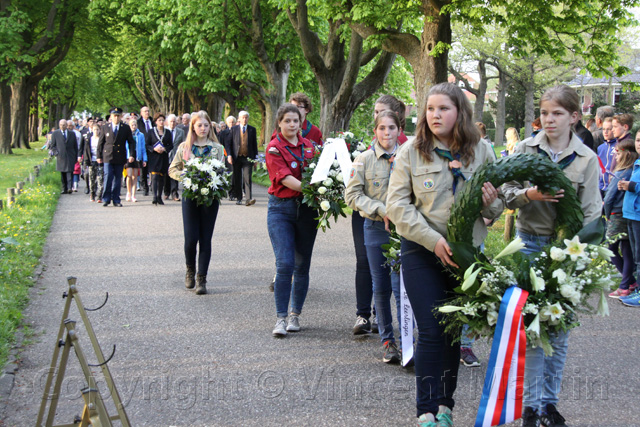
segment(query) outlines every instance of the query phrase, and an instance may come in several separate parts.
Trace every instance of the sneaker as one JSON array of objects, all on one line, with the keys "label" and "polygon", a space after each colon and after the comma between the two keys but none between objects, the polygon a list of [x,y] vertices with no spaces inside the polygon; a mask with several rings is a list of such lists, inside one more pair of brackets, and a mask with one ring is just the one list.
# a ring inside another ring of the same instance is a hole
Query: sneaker
[{"label": "sneaker", "polygon": [[275,283],[276,277],[275,273],[274,276],[269,286],[269,288],[270,292],[274,292]]},{"label": "sneaker", "polygon": [[355,324],[353,328],[353,334],[356,335],[370,334],[371,332],[371,325],[370,320],[362,316],[358,316]]},{"label": "sneaker", "polygon": [[545,410],[540,417],[540,425],[547,427],[566,427],[565,419],[557,410],[553,404],[547,404]]},{"label": "sneaker", "polygon": [[395,342],[388,340],[383,345],[384,351],[383,355],[383,359],[382,359],[384,363],[392,363],[397,364],[401,362],[401,356],[398,348]]},{"label": "sneaker", "polygon": [[132,196],[131,198],[131,202],[137,202],[137,199],[136,198]]},{"label": "sneaker", "polygon": [[536,410],[531,407],[525,407],[522,417],[522,427],[538,427],[539,425],[540,418]]},{"label": "sneaker", "polygon": [[379,329],[378,325],[377,316],[374,315],[373,320],[371,324],[371,332],[377,334],[379,333]]},{"label": "sneaker", "polygon": [[638,287],[637,283],[634,283],[629,286],[629,291],[632,293],[636,291],[637,289],[638,291]]},{"label": "sneaker", "polygon": [[448,407],[444,407],[444,409],[440,409],[437,415],[436,416],[437,421],[436,424],[437,427],[453,427],[452,412]]},{"label": "sneaker", "polygon": [[624,305],[632,307],[640,307],[640,292],[636,291],[636,292],[630,294],[629,296],[625,297],[621,297],[620,300]]},{"label": "sneaker", "polygon": [[299,322],[299,315],[295,314],[291,314],[288,319],[286,330],[288,332],[296,332],[300,331],[301,328]]},{"label": "sneaker", "polygon": [[628,289],[625,289],[619,288],[614,291],[608,294],[609,298],[619,299],[620,297],[624,297],[628,296],[632,292]]},{"label": "sneaker", "polygon": [[283,337],[287,335],[286,324],[287,323],[286,318],[278,318],[276,322],[275,326],[271,334],[275,337]]},{"label": "sneaker", "polygon": [[465,366],[470,367],[479,367],[480,363],[478,359],[471,348],[461,348],[460,351],[461,355],[460,362],[464,364]]},{"label": "sneaker", "polygon": [[432,415],[430,414],[425,414],[427,413],[420,415],[417,422],[417,426],[420,427],[436,427],[437,425],[435,421],[432,421],[428,415]]}]

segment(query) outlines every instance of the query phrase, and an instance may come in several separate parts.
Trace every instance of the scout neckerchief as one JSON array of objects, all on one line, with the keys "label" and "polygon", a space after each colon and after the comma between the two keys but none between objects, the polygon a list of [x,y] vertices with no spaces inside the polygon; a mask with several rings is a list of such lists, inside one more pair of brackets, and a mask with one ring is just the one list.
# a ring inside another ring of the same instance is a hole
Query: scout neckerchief
[{"label": "scout neckerchief", "polygon": [[390,165],[390,168],[389,175],[393,172],[395,161],[395,157],[397,149],[399,144],[396,141],[396,144],[392,153],[389,153],[385,152],[379,157],[381,157],[389,161]]},{"label": "scout neckerchief", "polygon": [[[207,145],[203,147],[201,146],[199,147],[194,144],[191,149],[192,152],[194,156],[199,157],[207,157],[211,151],[211,145],[207,144]],[[198,153],[200,150],[200,148],[202,148],[202,151],[199,156]]]},{"label": "scout neckerchief", "polygon": [[[452,163],[455,161],[450,151],[442,149],[435,147],[434,150],[439,156],[449,161],[449,167],[453,176],[453,187],[452,185],[453,194],[455,194],[458,181],[459,178],[466,182],[466,178],[461,171],[459,167],[453,167]],[[456,154],[456,160],[459,165],[460,154]]]},{"label": "scout neckerchief", "polygon": [[[558,162],[557,163],[560,167],[563,170],[569,166],[575,159],[577,156],[576,152],[574,151],[571,155],[564,158]],[[552,160],[548,153],[545,151],[539,146],[537,148],[538,153],[546,155],[550,160]]]},{"label": "scout neckerchief", "polygon": [[[289,146],[285,146],[285,149],[299,162],[301,168],[303,166],[304,160],[304,145],[303,143],[299,141],[299,143],[301,150],[301,155],[299,156],[294,153],[293,152],[290,148]],[[298,167],[298,163],[296,161],[292,161],[290,165],[292,169],[296,169]],[[276,137],[278,141],[282,143],[282,142],[280,138],[278,134]]]},{"label": "scout neckerchief", "polygon": [[309,120],[306,120],[307,124],[307,126],[306,128],[302,130],[302,135],[305,139],[311,130],[313,125],[312,124]]}]

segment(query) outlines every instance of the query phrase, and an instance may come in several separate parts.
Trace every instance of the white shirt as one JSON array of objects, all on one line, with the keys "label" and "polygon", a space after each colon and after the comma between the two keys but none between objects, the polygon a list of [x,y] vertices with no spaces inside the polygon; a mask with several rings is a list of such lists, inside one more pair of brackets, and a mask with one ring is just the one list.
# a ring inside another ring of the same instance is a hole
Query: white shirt
[{"label": "white shirt", "polygon": [[91,161],[96,163],[97,159],[97,148],[99,139],[100,138],[94,135],[91,138],[90,144],[91,148]]}]

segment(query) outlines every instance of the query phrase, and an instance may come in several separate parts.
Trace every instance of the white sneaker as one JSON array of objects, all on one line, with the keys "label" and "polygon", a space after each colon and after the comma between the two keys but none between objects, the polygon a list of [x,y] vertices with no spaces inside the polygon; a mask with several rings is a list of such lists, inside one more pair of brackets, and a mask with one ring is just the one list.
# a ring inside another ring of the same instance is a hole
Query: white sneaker
[{"label": "white sneaker", "polygon": [[286,322],[286,318],[278,318],[276,322],[275,326],[271,334],[275,337],[283,337],[287,335]]},{"label": "white sneaker", "polygon": [[126,201],[131,201],[131,194],[129,193],[127,193],[126,197]]},{"label": "white sneaker", "polygon": [[288,322],[286,327],[286,331],[291,332],[296,332],[300,331],[301,328],[299,322],[299,315],[295,314],[291,314],[288,319]]},{"label": "white sneaker", "polygon": [[137,202],[137,199],[135,197],[131,197],[131,201],[133,202]]}]

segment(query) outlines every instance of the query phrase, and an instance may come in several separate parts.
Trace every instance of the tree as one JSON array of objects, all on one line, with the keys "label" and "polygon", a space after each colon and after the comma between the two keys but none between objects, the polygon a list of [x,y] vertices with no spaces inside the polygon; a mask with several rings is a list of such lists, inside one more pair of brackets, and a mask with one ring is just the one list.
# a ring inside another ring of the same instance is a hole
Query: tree
[{"label": "tree", "polygon": [[[512,47],[515,55],[522,57],[547,54],[556,61],[564,63],[566,52],[572,52],[585,58],[585,69],[593,74],[626,73],[628,69],[618,64],[618,55],[616,49],[620,42],[616,32],[635,23],[629,10],[640,3],[636,0],[524,0],[515,2],[507,0],[458,0],[429,0],[413,1],[353,0],[345,4],[342,10],[343,16],[351,22],[351,27],[364,37],[381,37],[383,49],[401,55],[408,60],[414,71],[416,92],[421,112],[423,111],[427,90],[432,84],[447,81],[448,50],[451,45],[451,19],[473,25],[474,34],[482,34],[486,26],[502,26],[507,36],[506,45]],[[414,26],[404,27],[408,32],[392,28],[390,24],[399,18],[414,21],[421,19],[423,23],[421,36]]]},{"label": "tree", "polygon": [[[319,84],[321,114],[319,126],[324,135],[335,131],[348,129],[350,120],[356,108],[383,85],[395,59],[395,53],[381,52],[379,48],[373,47],[365,50],[365,44],[362,36],[345,28],[345,20],[332,18],[329,11],[321,8],[318,3],[313,3],[324,13],[323,18],[328,22],[328,28],[315,28],[313,17],[310,17],[306,0],[296,0],[294,7],[287,9],[291,23],[299,37],[303,53]],[[375,60],[376,61],[368,74],[358,81],[360,68]],[[321,37],[320,30],[326,31],[326,43]]]}]

